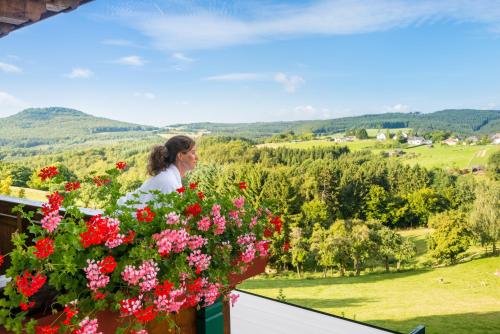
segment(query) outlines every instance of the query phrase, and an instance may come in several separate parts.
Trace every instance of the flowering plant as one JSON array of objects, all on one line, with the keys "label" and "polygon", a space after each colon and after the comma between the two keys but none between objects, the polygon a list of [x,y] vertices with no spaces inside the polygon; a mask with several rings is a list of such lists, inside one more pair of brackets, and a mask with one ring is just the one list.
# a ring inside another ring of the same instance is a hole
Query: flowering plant
[{"label": "flowering plant", "polygon": [[[29,234],[17,233],[11,236],[15,249],[10,253],[11,264],[6,273],[12,280],[4,289],[5,298],[0,300],[0,324],[8,330],[31,333],[98,333],[99,327],[95,312],[105,310],[117,311],[123,321],[119,331],[126,333],[146,333],[147,323],[156,318],[165,319],[185,308],[208,306],[221,296],[235,299],[230,294],[231,287],[228,278],[231,274],[243,270],[257,257],[267,256],[269,241],[263,239],[281,231],[281,220],[265,209],[252,207],[245,199],[246,186],[244,182],[230,186],[225,194],[201,193],[197,184],[192,183],[169,194],[156,193],[151,201],[137,209],[139,202],[129,201],[126,206],[119,206],[116,201],[120,196],[118,177],[127,166],[122,161],[104,174],[80,181],[65,182],[55,167],[45,167],[39,174],[44,181],[51,182],[52,191],[38,213],[41,217],[40,224],[35,220],[35,212],[20,212],[24,218],[30,221]],[[37,306],[36,294],[48,286],[58,292],[50,307],[54,313],[60,311],[61,321],[48,326],[38,325],[35,319],[27,320],[30,309]],[[86,218],[76,204],[85,183],[97,188],[96,195],[104,199],[103,211]]]}]

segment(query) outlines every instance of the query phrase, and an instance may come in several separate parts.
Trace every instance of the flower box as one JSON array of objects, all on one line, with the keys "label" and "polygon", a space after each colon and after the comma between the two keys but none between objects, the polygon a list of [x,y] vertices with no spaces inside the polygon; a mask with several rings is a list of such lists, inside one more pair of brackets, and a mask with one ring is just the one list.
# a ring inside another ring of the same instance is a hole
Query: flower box
[{"label": "flower box", "polygon": [[261,256],[255,258],[246,268],[242,273],[229,273],[229,282],[230,286],[234,288],[237,285],[247,279],[265,272],[266,267],[270,256]]},{"label": "flower box", "polygon": [[[137,210],[132,203],[118,205],[117,200],[120,196],[117,178],[124,167],[116,168],[103,177],[107,182],[96,182],[96,177],[90,180],[86,193],[94,195],[102,202],[102,213],[85,216],[76,205],[86,184],[75,181],[64,184],[62,179],[51,186],[51,193],[38,212],[17,210],[20,218],[26,221],[26,229],[12,236],[13,248],[9,255],[11,262],[6,274],[13,278],[5,290],[5,298],[0,297],[0,328],[13,328],[17,334],[26,331],[41,334],[71,333],[80,334],[115,333],[118,329],[127,334],[176,333],[167,329],[176,327],[180,333],[219,334],[230,332],[229,299],[236,300],[230,293],[243,280],[264,272],[269,256],[269,245],[274,235],[281,232],[281,219],[264,208],[256,207],[245,200],[246,186],[243,182],[218,193],[192,183],[170,194],[154,193],[153,199]],[[55,181],[58,176],[57,168],[43,168],[39,177]],[[44,289],[53,290],[54,299],[36,297]],[[45,316],[48,305],[64,311],[56,315]]]}]

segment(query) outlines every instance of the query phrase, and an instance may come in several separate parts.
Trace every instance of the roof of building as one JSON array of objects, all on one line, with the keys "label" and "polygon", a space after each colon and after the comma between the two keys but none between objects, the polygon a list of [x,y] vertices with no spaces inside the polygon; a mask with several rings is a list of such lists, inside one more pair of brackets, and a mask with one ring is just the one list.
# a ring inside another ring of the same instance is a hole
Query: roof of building
[{"label": "roof of building", "polygon": [[8,0],[0,0],[0,37],[4,37],[12,31],[31,24],[60,13],[70,11],[75,9],[81,5],[94,0]]},{"label": "roof of building", "polygon": [[252,334],[256,333],[263,334],[303,334],[307,333],[322,334],[376,334],[399,333],[396,332],[325,313],[260,296],[238,290],[239,298],[235,305],[231,310],[231,332],[241,334]]}]

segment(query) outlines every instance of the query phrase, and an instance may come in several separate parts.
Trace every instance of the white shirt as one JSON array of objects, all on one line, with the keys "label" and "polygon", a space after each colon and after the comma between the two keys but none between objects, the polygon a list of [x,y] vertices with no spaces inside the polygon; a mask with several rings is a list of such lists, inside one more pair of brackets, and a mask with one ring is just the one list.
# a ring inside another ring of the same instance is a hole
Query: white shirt
[{"label": "white shirt", "polygon": [[167,194],[177,190],[178,188],[182,187],[181,176],[179,171],[175,165],[171,164],[167,169],[152,177],[147,180],[136,190],[127,194],[119,199],[117,203],[120,205],[124,205],[128,200],[139,201],[143,204],[139,205],[133,205],[133,207],[140,208],[144,207],[148,201],[152,200],[154,196],[150,191],[155,190]]}]

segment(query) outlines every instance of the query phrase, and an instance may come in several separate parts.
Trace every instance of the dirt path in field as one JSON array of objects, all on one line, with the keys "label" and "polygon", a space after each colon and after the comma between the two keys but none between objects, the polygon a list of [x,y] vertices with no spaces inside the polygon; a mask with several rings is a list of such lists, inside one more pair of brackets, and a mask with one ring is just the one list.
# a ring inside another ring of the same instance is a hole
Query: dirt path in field
[{"label": "dirt path in field", "polygon": [[472,161],[476,158],[482,158],[486,156],[487,150],[488,149],[483,149],[481,150],[476,152],[471,158],[468,163],[468,167],[471,167]]}]

